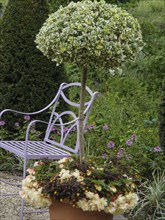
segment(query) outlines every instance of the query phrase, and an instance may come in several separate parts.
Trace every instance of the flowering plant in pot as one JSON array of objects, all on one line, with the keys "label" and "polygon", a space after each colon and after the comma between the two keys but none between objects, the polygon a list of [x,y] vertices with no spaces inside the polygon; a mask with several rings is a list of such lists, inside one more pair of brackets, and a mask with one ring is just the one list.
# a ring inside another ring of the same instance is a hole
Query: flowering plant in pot
[{"label": "flowering plant in pot", "polygon": [[[84,124],[83,119],[86,81],[89,68],[93,65],[97,67],[112,68],[122,65],[124,62],[135,58],[137,52],[141,50],[143,46],[142,37],[140,27],[136,19],[120,8],[114,5],[107,4],[104,0],[96,1],[84,0],[76,3],[72,2],[66,7],[60,7],[58,11],[50,15],[40,30],[36,38],[37,47],[47,57],[58,64],[65,62],[75,63],[79,68],[81,72],[80,110],[79,113],[79,142],[80,144],[79,157],[60,160],[59,162],[41,162],[40,166],[35,167],[30,175],[23,182],[23,188],[27,193],[21,195],[26,199],[32,197],[35,201],[35,196],[44,195],[43,200],[46,204],[50,204],[51,199],[54,198],[58,200],[63,199],[69,203],[87,210],[95,210],[99,211],[103,210],[110,213],[120,212],[120,208],[114,208],[116,211],[108,211],[108,206],[111,206],[113,201],[119,201],[113,204],[116,204],[122,200],[125,204],[129,204],[125,201],[135,201],[130,199],[135,194],[131,194],[132,189],[128,183],[131,180],[119,174],[121,173],[108,173],[108,169],[111,164],[102,162],[98,162],[97,157],[90,161],[85,158],[84,141]],[[35,191],[30,196],[26,196],[31,189]],[[95,206],[91,203],[98,200],[98,205]],[[131,206],[127,205],[126,211]],[[75,191],[71,190],[74,185]],[[138,198],[135,195],[135,200]],[[85,186],[87,189],[83,190]]]},{"label": "flowering plant in pot", "polygon": [[138,202],[138,197],[135,192],[135,175],[131,175],[128,167],[124,166],[118,162],[117,166],[114,159],[107,158],[106,160],[101,157],[94,157],[96,158],[88,157],[80,163],[79,157],[73,155],[72,157],[64,158],[58,161],[47,160],[47,159],[41,161],[35,162],[33,167],[27,170],[30,174],[22,181],[22,192],[20,192],[21,196],[27,201],[33,205],[40,206],[50,206],[55,200],[63,203],[67,203],[75,207],[80,208],[84,211],[95,211],[109,213],[114,215],[130,211]]}]

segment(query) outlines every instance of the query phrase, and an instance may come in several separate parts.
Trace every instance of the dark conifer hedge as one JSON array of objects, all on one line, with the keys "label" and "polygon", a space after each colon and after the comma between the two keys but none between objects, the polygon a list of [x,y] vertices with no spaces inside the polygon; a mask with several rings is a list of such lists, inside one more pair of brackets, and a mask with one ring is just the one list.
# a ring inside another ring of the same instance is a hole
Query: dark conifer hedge
[{"label": "dark conifer hedge", "polygon": [[9,0],[8,4],[5,10],[0,27],[0,85],[0,95],[1,109],[8,108],[24,111],[35,111],[47,105],[55,95],[59,84],[66,80],[63,66],[56,67],[55,63],[47,59],[36,47],[34,41],[37,33],[38,33],[41,26],[48,16],[49,10],[48,5],[46,0]]}]

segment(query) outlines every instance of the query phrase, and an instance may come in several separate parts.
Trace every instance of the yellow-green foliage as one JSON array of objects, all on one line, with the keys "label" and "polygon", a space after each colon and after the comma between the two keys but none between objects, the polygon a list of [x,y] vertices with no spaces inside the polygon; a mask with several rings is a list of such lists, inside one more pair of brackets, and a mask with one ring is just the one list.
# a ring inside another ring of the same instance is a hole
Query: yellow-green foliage
[{"label": "yellow-green foliage", "polygon": [[8,0],[0,0],[0,3],[5,4],[7,4]]},{"label": "yellow-green foliage", "polygon": [[107,4],[103,0],[99,2],[95,1],[86,0],[78,3],[71,2],[67,7],[62,7],[57,11],[49,16],[49,17],[44,24],[36,38],[37,48],[41,50],[48,58],[58,63],[67,62],[75,63],[79,66],[90,65],[92,64],[96,66],[107,67],[111,67],[122,65],[126,60],[133,59],[137,53],[142,49],[143,45],[142,37],[140,27],[136,19],[133,18],[129,13],[114,5]]}]

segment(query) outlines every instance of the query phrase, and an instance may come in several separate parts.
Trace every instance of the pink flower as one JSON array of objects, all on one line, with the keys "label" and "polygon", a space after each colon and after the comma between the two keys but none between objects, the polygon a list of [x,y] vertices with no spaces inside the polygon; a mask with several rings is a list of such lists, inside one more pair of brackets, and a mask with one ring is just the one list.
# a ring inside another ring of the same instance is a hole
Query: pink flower
[{"label": "pink flower", "polygon": [[126,143],[126,145],[131,146],[133,144],[132,140],[127,140]]},{"label": "pink flower", "polygon": [[130,140],[133,141],[137,140],[137,136],[138,135],[134,134],[132,135]]},{"label": "pink flower", "polygon": [[1,119],[0,123],[0,127],[1,126],[5,125],[5,121],[2,121]]},{"label": "pink flower", "polygon": [[24,121],[25,120],[29,121],[30,120],[30,116],[29,115],[25,115],[24,117]]},{"label": "pink flower", "polygon": [[108,148],[114,148],[115,147],[115,143],[112,141],[110,141],[107,145]]},{"label": "pink flower", "polygon": [[108,129],[108,125],[105,124],[103,127],[103,130],[107,130]]},{"label": "pink flower", "polygon": [[156,152],[163,152],[163,151],[160,146],[157,146],[153,148],[153,151]]},{"label": "pink flower", "polygon": [[28,167],[27,172],[31,175],[35,174],[35,170],[33,168],[29,168]]},{"label": "pink flower", "polygon": [[120,148],[117,153],[117,158],[119,158],[123,157],[124,153],[125,153],[125,149],[124,148]]}]

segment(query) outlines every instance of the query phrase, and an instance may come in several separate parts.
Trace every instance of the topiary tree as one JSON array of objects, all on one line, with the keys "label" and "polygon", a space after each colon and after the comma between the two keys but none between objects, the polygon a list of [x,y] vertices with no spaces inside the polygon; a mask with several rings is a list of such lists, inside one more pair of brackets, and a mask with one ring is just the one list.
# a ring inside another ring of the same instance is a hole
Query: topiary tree
[{"label": "topiary tree", "polygon": [[129,59],[134,59],[137,52],[138,52],[142,49],[143,45],[142,37],[140,27],[137,21],[125,11],[116,6],[105,3],[103,0],[97,1],[84,0],[84,1],[76,3],[72,2],[66,7],[62,7],[56,12],[50,15],[39,32],[36,38],[37,48],[41,50],[49,59],[58,63],[59,64],[63,62],[69,62],[77,64],[81,71],[81,83],[82,83],[80,95],[79,129],[80,153],[80,163],[84,155],[84,146],[83,119],[83,115],[85,91],[87,72],[88,68],[92,65],[99,67],[112,68],[121,65]]},{"label": "topiary tree", "polygon": [[49,11],[47,0],[9,0],[8,4],[5,10],[0,27],[0,76],[1,82],[0,95],[2,99],[1,102],[1,108],[12,108],[24,111],[34,111],[41,108],[50,102],[54,96],[58,87],[61,82],[65,81],[64,69],[62,65],[58,67],[46,57],[36,48],[36,44],[34,42],[36,36],[44,21],[47,19]]}]

